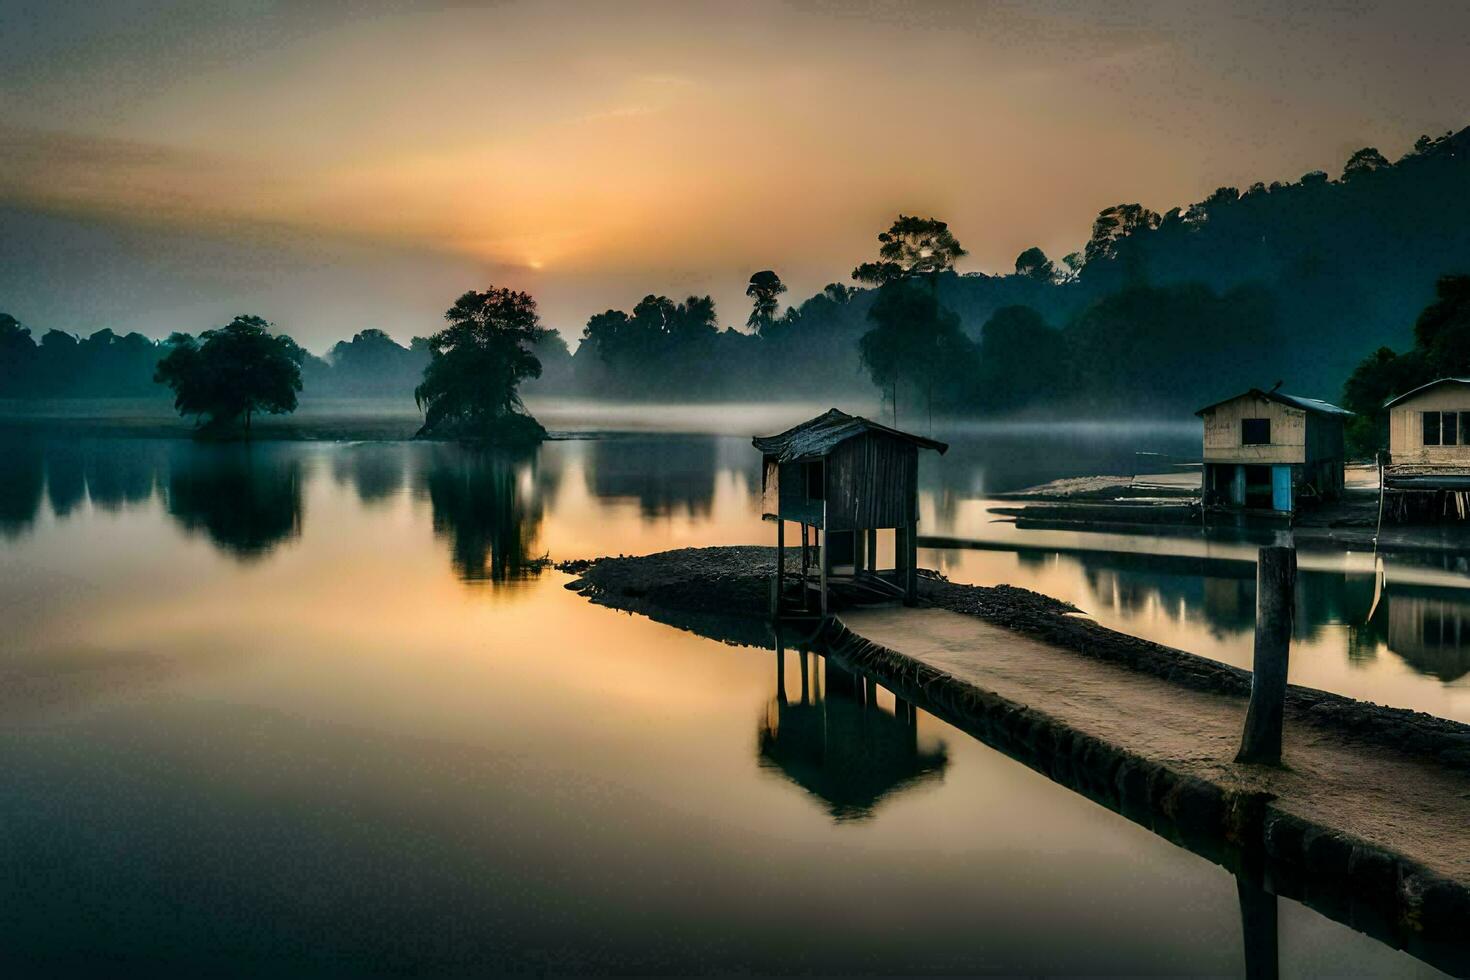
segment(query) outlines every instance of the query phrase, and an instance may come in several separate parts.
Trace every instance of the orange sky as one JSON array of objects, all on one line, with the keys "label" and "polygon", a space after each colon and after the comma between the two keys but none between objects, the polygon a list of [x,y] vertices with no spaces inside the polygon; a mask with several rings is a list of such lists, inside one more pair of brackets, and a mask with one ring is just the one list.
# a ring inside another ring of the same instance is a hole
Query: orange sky
[{"label": "orange sky", "polygon": [[403,338],[428,330],[459,290],[495,283],[532,289],[549,321],[574,340],[588,314],[653,293],[713,292],[725,323],[744,323],[743,281],[756,268],[776,267],[799,297],[841,278],[874,250],[873,237],[899,209],[946,217],[972,255],[966,268],[999,271],[1033,243],[1057,256],[1080,247],[1099,208],[1127,199],[1162,209],[1199,198],[1219,184],[1293,178],[1310,169],[1336,170],[1355,147],[1375,143],[1394,159],[1420,134],[1470,124],[1470,73],[1452,39],[1470,36],[1470,18],[1460,8],[1209,4],[1088,5],[1033,3],[452,4],[397,13],[389,3],[316,5],[307,12],[272,3],[124,3],[100,13],[17,0],[0,25],[0,203],[14,228],[38,228],[27,245],[8,244],[0,298],[33,326],[83,329],[108,317],[153,333],[208,326],[249,305],[317,348],[359,327],[378,325]]}]

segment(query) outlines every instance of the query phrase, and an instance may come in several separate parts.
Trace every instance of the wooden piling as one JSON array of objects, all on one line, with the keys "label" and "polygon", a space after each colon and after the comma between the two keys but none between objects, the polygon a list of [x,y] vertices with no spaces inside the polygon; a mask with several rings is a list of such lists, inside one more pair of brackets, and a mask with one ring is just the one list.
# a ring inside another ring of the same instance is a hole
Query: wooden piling
[{"label": "wooden piling", "polygon": [[819,564],[820,606],[820,614],[825,618],[828,614],[828,579],[830,560],[829,538],[830,532],[824,528],[820,533],[820,543],[818,556]]},{"label": "wooden piling", "polygon": [[784,533],[785,521],[777,518],[777,558],[775,599],[773,613],[777,618],[783,613],[784,595],[785,559],[785,537]]},{"label": "wooden piling", "polygon": [[801,592],[802,602],[801,607],[804,611],[810,609],[809,596],[809,574],[810,556],[808,544],[808,525],[804,522],[800,522],[801,534]]},{"label": "wooden piling", "polygon": [[1279,766],[1281,759],[1283,718],[1294,610],[1294,592],[1296,573],[1296,553],[1293,547],[1262,547],[1258,554],[1257,613],[1251,694],[1237,762]]},{"label": "wooden piling", "polygon": [[903,557],[901,565],[903,572],[901,584],[904,590],[904,604],[911,606],[917,602],[917,528],[911,524],[901,530],[898,540],[902,547]]}]

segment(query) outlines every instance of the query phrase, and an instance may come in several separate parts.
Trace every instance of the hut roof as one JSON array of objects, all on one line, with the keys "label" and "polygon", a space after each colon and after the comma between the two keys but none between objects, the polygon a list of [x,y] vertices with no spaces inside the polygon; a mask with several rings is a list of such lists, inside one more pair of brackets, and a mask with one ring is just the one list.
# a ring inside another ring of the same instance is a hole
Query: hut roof
[{"label": "hut roof", "polygon": [[1197,410],[1196,415],[1202,415],[1211,410],[1239,398],[1251,395],[1291,407],[1322,415],[1344,417],[1353,416],[1355,413],[1322,400],[1275,391],[1264,391],[1253,387],[1247,392],[1213,403]]},{"label": "hut roof", "polygon": [[776,435],[753,438],[753,445],[764,454],[777,456],[782,463],[800,459],[825,456],[841,443],[869,432],[878,432],[910,442],[922,448],[934,449],[942,454],[949,448],[945,443],[912,434],[857,416],[849,415],[835,408],[819,416]]},{"label": "hut roof", "polygon": [[1424,384],[1387,400],[1383,407],[1388,408],[1432,388],[1448,383],[1455,383],[1465,385],[1470,385],[1470,378],[1444,377]]}]

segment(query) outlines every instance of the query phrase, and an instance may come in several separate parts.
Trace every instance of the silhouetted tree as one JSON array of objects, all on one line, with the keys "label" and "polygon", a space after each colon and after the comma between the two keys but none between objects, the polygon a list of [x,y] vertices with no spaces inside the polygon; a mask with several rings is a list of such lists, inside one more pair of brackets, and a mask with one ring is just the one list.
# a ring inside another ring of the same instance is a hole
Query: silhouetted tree
[{"label": "silhouetted tree", "polygon": [[862,263],[853,270],[852,277],[861,282],[879,285],[921,274],[934,274],[952,270],[956,261],[967,254],[949,230],[945,222],[932,218],[921,218],[900,214],[887,231],[878,234],[880,245],[878,261]]},{"label": "silhouetted tree", "polygon": [[876,384],[887,391],[897,421],[900,383],[905,382],[922,391],[931,417],[937,388],[942,395],[947,395],[956,377],[964,375],[973,363],[973,346],[961,331],[958,317],[940,306],[937,291],[918,279],[896,279],[881,288],[868,316],[874,327],[859,341],[862,363]]},{"label": "silhouetted tree", "polygon": [[1389,162],[1375,147],[1365,147],[1355,152],[1345,164],[1342,179],[1346,181],[1390,166]]},{"label": "silhouetted tree", "polygon": [[1031,247],[1022,252],[1017,258],[1015,264],[1015,270],[1017,275],[1045,282],[1051,281],[1055,273],[1055,268],[1052,262],[1039,247]]},{"label": "silhouetted tree", "polygon": [[778,297],[788,289],[773,270],[763,270],[751,275],[745,294],[753,299],[753,308],[746,324],[758,333],[763,333],[775,319],[778,306]]},{"label": "silhouetted tree", "polygon": [[1060,331],[1051,328],[1034,309],[1024,306],[1008,306],[997,311],[985,324],[980,341],[972,404],[983,410],[1006,411],[1022,408],[1033,402],[1051,399],[1064,392],[1065,360],[1057,354],[1064,350]]},{"label": "silhouetted tree", "polygon": [[8,314],[0,313],[0,398],[17,398],[28,394],[35,383],[35,365],[38,355],[36,346],[32,340],[30,329]]},{"label": "silhouetted tree", "polygon": [[1350,449],[1367,455],[1387,445],[1387,413],[1383,402],[1438,378],[1470,375],[1470,275],[1451,275],[1440,278],[1436,284],[1435,299],[1419,313],[1414,326],[1415,347],[1399,355],[1387,347],[1381,347],[1358,364],[1344,386],[1344,405],[1359,416],[1349,424],[1348,434]]},{"label": "silhouetted tree", "polygon": [[170,387],[175,393],[175,407],[181,415],[210,416],[209,429],[222,430],[243,416],[246,436],[250,434],[253,415],[259,412],[278,414],[294,412],[302,385],[300,364],[305,352],[287,336],[271,334],[271,324],[258,316],[240,315],[223,327],[201,333],[201,344],[187,334],[173,334],[168,341],[169,353],[158,363],[154,380]]},{"label": "silhouetted tree", "polygon": [[524,411],[517,388],[523,380],[540,376],[541,364],[531,349],[548,332],[541,326],[534,299],[529,294],[504,288],[494,288],[481,292],[467,292],[444,314],[449,326],[427,338],[431,357],[420,385],[414,390],[415,400],[425,412],[425,421],[417,435],[473,438],[512,443],[535,442],[545,437],[545,430]]}]

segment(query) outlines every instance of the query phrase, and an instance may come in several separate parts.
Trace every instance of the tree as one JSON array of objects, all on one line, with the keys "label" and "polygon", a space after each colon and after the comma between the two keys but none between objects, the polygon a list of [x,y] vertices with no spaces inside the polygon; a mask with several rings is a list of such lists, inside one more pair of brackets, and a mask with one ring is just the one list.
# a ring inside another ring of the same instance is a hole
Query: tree
[{"label": "tree", "polygon": [[1399,355],[1387,347],[1380,347],[1358,364],[1343,387],[1344,406],[1358,415],[1348,426],[1347,435],[1351,451],[1367,454],[1384,447],[1387,441],[1387,412],[1383,406],[1387,400],[1438,378],[1470,375],[1470,275],[1442,276],[1436,283],[1434,300],[1419,313],[1414,326],[1415,348]]},{"label": "tree", "polygon": [[1021,408],[1033,401],[1043,401],[1060,392],[1064,368],[1061,358],[1044,354],[1061,350],[1061,333],[1046,324],[1038,312],[1028,306],[1014,305],[1001,308],[985,323],[979,347],[975,399],[979,407],[992,411],[1008,411]]},{"label": "tree", "polygon": [[869,314],[874,327],[861,338],[859,345],[862,364],[877,385],[888,391],[896,424],[900,381],[923,388],[931,422],[936,390],[945,396],[951,389],[952,382],[966,374],[974,356],[973,346],[961,331],[959,317],[941,307],[936,291],[914,279],[899,279],[886,284],[880,291]]},{"label": "tree", "polygon": [[1346,181],[1391,166],[1389,162],[1380,151],[1373,147],[1365,147],[1353,153],[1345,164],[1342,179]]},{"label": "tree", "polygon": [[776,272],[767,269],[752,274],[745,294],[753,300],[752,311],[747,321],[747,326],[753,328],[757,334],[764,333],[775,320],[778,307],[778,297],[787,291],[787,287],[780,279]]},{"label": "tree", "polygon": [[945,222],[932,218],[921,218],[900,214],[887,231],[877,235],[880,245],[878,261],[862,263],[853,270],[852,277],[858,281],[880,286],[886,283],[920,274],[936,275],[944,271],[951,271],[956,261],[968,254],[949,231]]},{"label": "tree", "polygon": [[225,326],[204,332],[197,341],[188,334],[174,333],[167,342],[169,353],[157,363],[154,381],[168,385],[175,393],[175,407],[181,415],[209,416],[208,431],[225,431],[243,416],[248,439],[254,413],[282,414],[295,411],[298,393],[302,388],[300,364],[306,352],[287,336],[271,334],[271,324],[259,316],[240,315]]},{"label": "tree", "polygon": [[1022,252],[1017,258],[1015,264],[1015,273],[1020,276],[1044,282],[1050,282],[1054,278],[1055,270],[1054,264],[1039,247],[1031,247]]},{"label": "tree", "polygon": [[528,293],[493,287],[485,292],[465,292],[444,315],[450,326],[428,337],[430,360],[414,393],[417,404],[425,411],[425,421],[417,436],[458,436],[512,443],[536,442],[545,437],[545,430],[523,410],[517,387],[524,380],[541,376],[541,364],[531,349],[548,332],[540,324],[535,301]]},{"label": "tree", "polygon": [[34,384],[33,368],[39,352],[31,336],[31,331],[9,314],[0,313],[0,397],[15,397],[26,391]]},{"label": "tree", "polygon": [[[1115,205],[1101,211],[1094,223],[1092,235],[1084,250],[1085,263],[1114,257],[1118,251],[1119,243],[1141,230],[1151,230],[1159,227],[1162,219],[1159,214],[1136,203]],[[1223,192],[1234,189],[1221,188],[1203,205],[1218,204]]]}]

